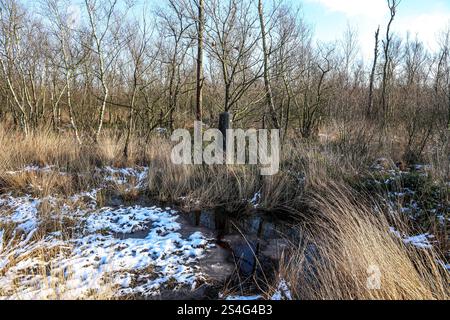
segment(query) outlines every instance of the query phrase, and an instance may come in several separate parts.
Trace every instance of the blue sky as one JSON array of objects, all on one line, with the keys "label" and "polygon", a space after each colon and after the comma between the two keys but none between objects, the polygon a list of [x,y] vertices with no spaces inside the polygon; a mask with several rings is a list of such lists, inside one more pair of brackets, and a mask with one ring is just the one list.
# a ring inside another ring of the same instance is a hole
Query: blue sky
[{"label": "blue sky", "polygon": [[[386,0],[285,0],[302,7],[304,18],[314,29],[316,40],[326,42],[341,39],[345,31],[349,26],[358,31],[360,53],[365,59],[369,59],[373,56],[374,34],[379,24],[382,28],[382,37],[384,37],[385,27],[389,18],[389,13]],[[439,47],[437,40],[439,32],[450,26],[450,0],[401,0],[396,20],[393,26],[393,31],[405,38],[408,30],[414,38],[416,34],[430,50],[435,50]],[[147,4],[151,6],[155,4],[162,4],[166,0],[136,0],[141,4]],[[83,0],[71,0],[72,5],[79,5]],[[31,6],[37,3],[33,0],[24,0]],[[264,0],[268,2],[273,0]]]},{"label": "blue sky", "polygon": [[[373,56],[374,34],[377,27],[381,25],[383,35],[389,17],[389,13],[386,0],[290,0],[294,3],[302,3],[305,19],[314,26],[317,39],[323,41],[332,41],[341,37],[348,25],[357,30],[361,52],[365,57]],[[437,38],[440,32],[450,25],[450,0],[402,0],[398,10],[397,17],[392,29],[398,34],[405,38],[408,30],[413,37],[417,34],[430,50],[435,50],[438,46]]]}]

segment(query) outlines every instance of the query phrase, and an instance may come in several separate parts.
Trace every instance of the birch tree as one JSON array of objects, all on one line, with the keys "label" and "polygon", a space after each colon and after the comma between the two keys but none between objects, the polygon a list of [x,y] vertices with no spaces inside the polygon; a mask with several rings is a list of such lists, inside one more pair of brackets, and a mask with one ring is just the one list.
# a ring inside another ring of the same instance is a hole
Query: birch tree
[{"label": "birch tree", "polygon": [[106,45],[112,22],[118,22],[118,20],[114,20],[114,15],[118,0],[109,0],[105,1],[91,0],[85,0],[85,6],[89,22],[89,36],[92,40],[92,44],[87,44],[88,48],[94,53],[97,58],[97,69],[95,73],[100,83],[102,91],[102,95],[100,101],[101,104],[98,113],[98,124],[95,134],[94,141],[98,142],[103,127],[106,108],[109,95],[109,90],[107,77],[107,73],[113,61],[107,61],[108,58],[113,59],[117,49],[109,47],[112,52],[107,52]]}]

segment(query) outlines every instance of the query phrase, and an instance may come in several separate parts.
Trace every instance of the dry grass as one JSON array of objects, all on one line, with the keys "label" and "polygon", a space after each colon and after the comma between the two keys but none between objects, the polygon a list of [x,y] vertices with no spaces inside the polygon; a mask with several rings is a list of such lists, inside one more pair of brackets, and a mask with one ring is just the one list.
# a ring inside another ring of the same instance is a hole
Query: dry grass
[{"label": "dry grass", "polygon": [[[301,231],[304,235],[304,242],[290,252],[289,257],[280,268],[280,276],[292,284],[292,290],[296,298],[304,299],[347,300],[401,300],[434,299],[446,300],[450,298],[449,284],[450,276],[438,262],[439,256],[434,250],[420,250],[404,243],[389,231],[392,225],[384,214],[361,202],[361,195],[357,196],[342,186],[323,186],[321,193],[311,196],[310,201],[314,213],[305,223],[306,228]],[[378,270],[380,274],[381,286],[377,289],[368,286],[368,282]],[[398,229],[407,232],[399,219],[394,226]]]},{"label": "dry grass", "polygon": [[[138,165],[149,166],[149,194],[158,201],[179,202],[188,209],[213,207],[226,204],[232,209],[240,207],[254,197],[256,193],[261,193],[260,207],[269,210],[288,207],[296,208],[302,205],[304,192],[326,181],[342,182],[348,179],[357,179],[364,175],[374,160],[380,157],[392,158],[394,162],[400,160],[397,140],[403,141],[393,134],[390,140],[383,135],[383,139],[375,138],[375,129],[363,124],[343,129],[337,124],[325,128],[326,141],[298,141],[298,137],[290,136],[281,153],[281,170],[278,175],[271,177],[261,177],[258,166],[183,166],[173,165],[170,159],[172,145],[168,140],[154,136],[147,145],[142,139],[134,138],[131,143],[129,157],[124,159],[122,153],[124,140],[106,131],[99,144],[80,146],[76,143],[70,133],[57,134],[50,132],[40,132],[26,138],[14,132],[6,132],[0,125],[0,190],[7,192],[18,190],[42,196],[54,193],[67,194],[95,186],[97,182],[95,171],[98,167],[107,166],[124,167]],[[435,153],[427,153],[433,168],[430,173],[439,181],[444,182],[449,180],[449,158],[444,156],[444,152],[435,150]],[[42,166],[53,165],[71,174],[66,178],[53,173],[47,174],[22,173],[8,176],[7,171],[18,170],[29,164]],[[351,129],[355,127],[369,128],[363,131]],[[447,140],[439,142],[448,147]]]},{"label": "dry grass", "polygon": [[[144,163],[145,152],[146,148],[139,148],[135,146],[137,142],[133,141],[131,152],[128,159],[123,159],[122,153],[123,141],[109,135],[104,135],[99,143],[94,145],[78,145],[70,133],[63,133],[59,135],[53,132],[42,131],[26,137],[13,131],[7,131],[0,126],[0,192],[23,192],[42,197],[54,194],[68,195],[81,190],[86,190],[93,187],[99,182],[99,178],[96,174],[96,169],[105,166],[132,166],[138,163]],[[52,166],[68,174],[62,175],[55,171],[40,171],[16,172],[10,175],[10,172],[19,171],[30,165],[41,167]]]},{"label": "dry grass", "polygon": [[149,164],[149,191],[152,196],[164,201],[179,202],[188,210],[203,208],[213,208],[219,206],[225,206],[231,211],[243,206],[253,199],[257,193],[261,194],[261,207],[270,210],[294,205],[301,195],[304,187],[295,175],[287,171],[281,172],[277,175],[268,177],[261,177],[258,166],[212,166],[174,165],[170,160],[170,144],[162,144],[154,151]]}]

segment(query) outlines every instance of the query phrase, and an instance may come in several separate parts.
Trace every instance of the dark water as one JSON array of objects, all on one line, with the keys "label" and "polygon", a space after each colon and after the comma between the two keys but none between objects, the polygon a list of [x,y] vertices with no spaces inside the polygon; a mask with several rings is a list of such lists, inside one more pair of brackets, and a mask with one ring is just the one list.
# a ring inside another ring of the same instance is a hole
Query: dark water
[{"label": "dark water", "polygon": [[194,226],[199,227],[206,228],[215,232],[217,245],[227,250],[231,253],[240,272],[244,276],[249,276],[266,271],[266,269],[273,269],[278,264],[282,249],[287,245],[288,241],[298,234],[293,224],[282,222],[267,214],[255,212],[251,215],[245,214],[233,214],[226,212],[223,208],[219,208],[209,211],[196,211],[188,214],[188,219]]}]

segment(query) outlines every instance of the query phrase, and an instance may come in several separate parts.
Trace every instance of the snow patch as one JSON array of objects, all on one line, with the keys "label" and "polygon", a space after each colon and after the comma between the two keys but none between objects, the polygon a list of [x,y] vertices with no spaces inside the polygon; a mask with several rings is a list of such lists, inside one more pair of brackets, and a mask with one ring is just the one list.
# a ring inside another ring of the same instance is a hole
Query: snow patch
[{"label": "snow patch", "polygon": [[178,224],[175,224],[176,216],[172,215],[172,212],[168,212],[156,207],[146,208],[135,206],[137,207],[121,208],[116,209],[108,208],[104,208],[88,216],[86,220],[86,230],[90,233],[106,230],[116,233],[128,234],[144,230],[148,228],[148,224],[153,222],[160,226],[166,228],[164,231],[177,229]]},{"label": "snow patch", "polygon": [[254,296],[229,296],[225,298],[225,300],[230,301],[256,301],[264,299],[261,297],[263,296],[256,295]]},{"label": "snow patch", "polygon": [[0,207],[2,214],[0,217],[0,223],[5,224],[16,224],[18,229],[22,230],[24,233],[28,234],[37,228],[39,224],[37,215],[38,213],[38,208],[42,200],[33,199],[30,195],[15,198],[10,194],[0,198]]},{"label": "snow patch", "polygon": [[284,279],[282,279],[279,284],[277,289],[271,300],[277,301],[286,300],[293,300],[291,292],[287,283]]},{"label": "snow patch", "polygon": [[[105,182],[110,182],[114,183],[118,185],[128,185],[127,191],[130,191],[132,189],[140,189],[144,188],[146,179],[148,175],[149,167],[127,168],[116,168],[108,166],[100,170],[104,175]],[[130,185],[134,183],[134,186],[130,186]]]},{"label": "snow patch", "polygon": [[[195,233],[184,239],[178,232],[182,226],[176,222],[178,217],[174,211],[167,211],[157,208],[147,208],[133,207],[114,210],[107,209],[91,214],[96,218],[85,220],[87,232],[92,233],[74,240],[62,241],[49,237],[33,245],[14,250],[14,256],[51,248],[66,248],[67,254],[59,254],[51,260],[51,272],[45,276],[32,271],[45,269],[45,263],[36,257],[23,257],[19,263],[6,271],[5,276],[0,277],[0,288],[10,294],[2,298],[15,298],[44,299],[56,296],[60,299],[77,299],[86,297],[93,291],[110,286],[115,296],[133,295],[148,296],[158,295],[164,287],[185,287],[193,289],[201,282],[206,280],[195,265],[212,244],[199,233]],[[100,230],[107,230],[124,234],[133,232],[133,227],[143,228],[147,221],[151,223],[148,234],[144,239],[118,239],[113,236],[94,233]],[[58,293],[54,289],[46,288],[45,284],[58,283]],[[0,253],[0,261],[9,258]],[[21,287],[15,288],[18,279]],[[62,274],[65,281],[59,282]],[[7,265],[2,261],[3,268]],[[122,213],[124,218],[119,218]]]},{"label": "snow patch", "polygon": [[253,206],[255,209],[259,207],[261,199],[261,191],[257,192],[254,196],[250,201],[250,202]]},{"label": "snow patch", "polygon": [[405,244],[414,246],[421,249],[433,249],[432,240],[435,238],[434,235],[427,233],[414,236],[409,236],[403,235],[398,231],[395,228],[391,227],[390,232],[403,241]]}]

